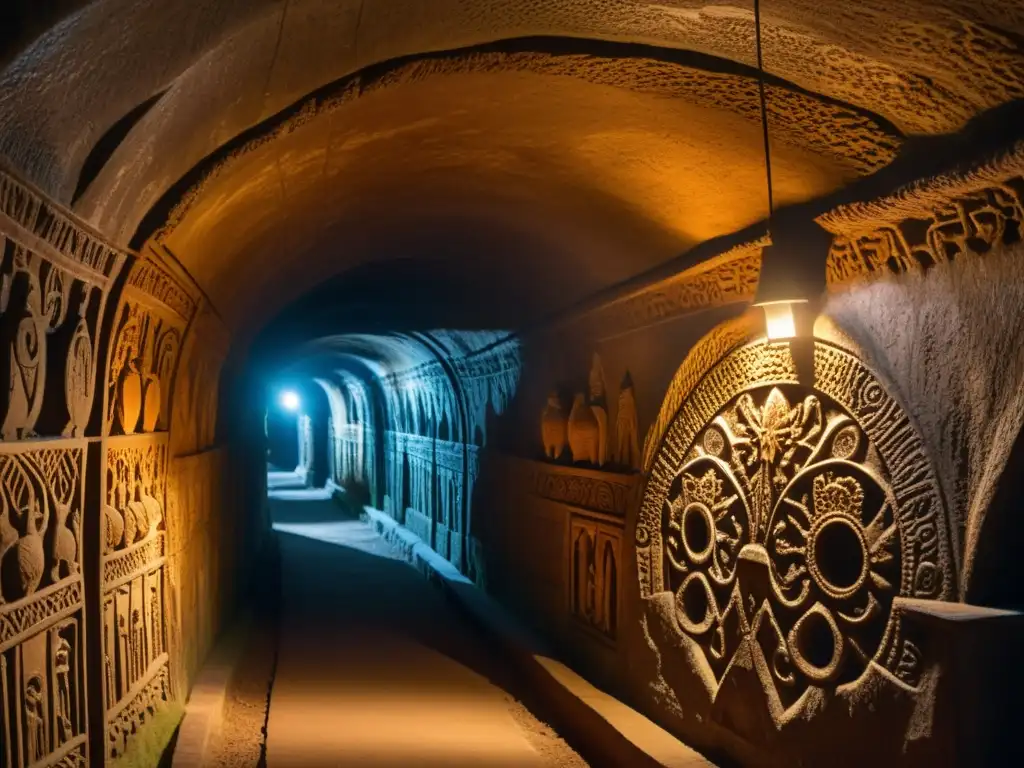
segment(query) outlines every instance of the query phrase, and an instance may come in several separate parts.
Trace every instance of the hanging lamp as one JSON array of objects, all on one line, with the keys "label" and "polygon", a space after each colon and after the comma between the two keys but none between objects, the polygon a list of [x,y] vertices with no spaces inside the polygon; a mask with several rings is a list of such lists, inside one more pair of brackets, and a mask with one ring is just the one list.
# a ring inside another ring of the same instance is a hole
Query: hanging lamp
[{"label": "hanging lamp", "polygon": [[763,135],[769,216],[767,229],[770,244],[763,248],[758,286],[753,303],[764,310],[766,335],[769,340],[785,340],[798,336],[797,305],[808,304],[811,299],[821,295],[825,287],[824,261],[831,245],[831,236],[810,217],[792,213],[777,216],[774,207],[766,93],[761,34],[760,0],[754,0],[755,33],[761,118]]}]

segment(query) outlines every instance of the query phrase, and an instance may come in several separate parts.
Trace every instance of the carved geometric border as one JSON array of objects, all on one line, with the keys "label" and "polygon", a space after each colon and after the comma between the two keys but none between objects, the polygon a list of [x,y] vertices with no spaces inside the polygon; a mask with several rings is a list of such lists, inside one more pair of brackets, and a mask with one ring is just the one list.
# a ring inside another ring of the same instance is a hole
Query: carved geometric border
[{"label": "carved geometric border", "polygon": [[82,582],[80,576],[51,586],[17,602],[4,606],[5,613],[0,614],[0,651],[5,650],[37,631],[57,622],[81,607],[83,596]]},{"label": "carved geometric border", "polygon": [[153,536],[135,544],[131,547],[114,553],[104,558],[103,565],[103,578],[104,588],[108,590],[128,581],[141,574],[155,570],[163,564],[164,546],[164,532],[157,531]]}]

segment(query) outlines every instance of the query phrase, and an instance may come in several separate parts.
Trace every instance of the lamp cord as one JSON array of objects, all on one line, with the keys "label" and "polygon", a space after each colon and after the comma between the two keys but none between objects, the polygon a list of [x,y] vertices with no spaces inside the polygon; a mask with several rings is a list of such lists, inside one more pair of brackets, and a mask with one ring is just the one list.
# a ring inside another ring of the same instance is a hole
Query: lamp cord
[{"label": "lamp cord", "polygon": [[765,75],[763,65],[761,31],[760,0],[754,0],[755,33],[757,64],[759,76],[758,80],[765,160],[769,217],[770,223],[774,210],[768,119],[766,100]]}]

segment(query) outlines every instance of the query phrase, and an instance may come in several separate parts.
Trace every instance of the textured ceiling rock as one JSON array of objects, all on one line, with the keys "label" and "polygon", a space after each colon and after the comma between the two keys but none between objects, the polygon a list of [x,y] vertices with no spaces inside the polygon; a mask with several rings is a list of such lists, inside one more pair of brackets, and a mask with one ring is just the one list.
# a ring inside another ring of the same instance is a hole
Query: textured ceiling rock
[{"label": "textured ceiling rock", "polygon": [[[472,250],[493,242],[487,259],[524,263],[521,272],[564,298],[617,281],[703,240],[755,221],[764,215],[763,164],[758,126],[751,3],[624,0],[97,0],[83,5],[13,57],[0,74],[0,156],[63,203],[72,200],[84,162],[104,133],[148,98],[160,97],[124,137],[75,208],[118,242],[127,243],[148,211],[158,217],[183,193],[167,243],[239,327],[276,301],[343,269],[398,251],[437,250],[457,231],[465,235],[449,256],[480,260]],[[890,162],[905,135],[954,131],[980,112],[1024,95],[1024,0],[865,0],[855,3],[773,0],[764,3],[764,40],[779,199],[790,202],[825,193]],[[288,258],[310,257],[304,269],[287,268]],[[570,291],[557,287],[563,275],[575,276]]]},{"label": "textured ceiling rock", "polygon": [[[458,62],[460,70],[441,74],[420,64],[361,93],[314,105],[280,127],[272,140],[257,138],[213,173],[174,216],[162,239],[237,327],[250,316],[342,270],[368,261],[420,253],[462,258],[470,272],[489,262],[506,264],[512,278],[556,302],[572,300],[658,263],[701,241],[754,223],[767,214],[760,127],[746,111],[743,88],[736,89],[736,106],[715,105],[712,87],[697,99],[667,98],[651,86],[637,91],[529,68],[488,67],[475,72]],[[826,193],[863,172],[866,155],[850,152],[839,138],[849,129],[849,147],[866,148],[883,158],[892,153],[893,138],[872,124],[807,99],[824,138],[813,148],[797,141],[780,116],[780,139],[775,146],[775,187],[779,202],[791,202]]]},{"label": "textured ceiling rock", "polygon": [[[531,35],[586,37],[635,42],[695,51],[753,65],[753,21],[750,3],[595,0],[262,0],[168,0],[157,4],[126,0],[97,0],[62,22],[13,61],[0,78],[0,151],[43,187],[66,201],[74,188],[77,171],[95,139],[131,108],[183,78],[192,80],[175,107],[192,100],[220,105],[194,114],[195,146],[177,154],[167,175],[176,178],[219,143],[316,88],[367,65],[397,57]],[[883,115],[905,132],[952,131],[978,111],[1024,94],[1020,36],[1024,31],[1024,8],[1019,0],[971,2],[964,0],[863,0],[857,3],[775,0],[764,7],[766,65],[771,72],[803,88]],[[232,71],[229,92],[218,77],[189,77],[189,69]]]}]

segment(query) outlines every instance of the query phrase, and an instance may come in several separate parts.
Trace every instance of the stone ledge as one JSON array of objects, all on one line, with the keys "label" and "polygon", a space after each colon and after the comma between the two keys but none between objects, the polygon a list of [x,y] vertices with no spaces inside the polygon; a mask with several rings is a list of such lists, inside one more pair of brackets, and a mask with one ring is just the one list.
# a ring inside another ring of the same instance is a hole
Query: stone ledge
[{"label": "stone ledge", "polygon": [[405,559],[435,583],[511,657],[550,709],[557,729],[570,737],[571,743],[584,745],[584,759],[599,755],[601,765],[634,768],[715,768],[713,764],[641,714],[597,688],[555,659],[544,643],[418,537],[378,509],[364,507],[363,516],[383,538],[401,551]]},{"label": "stone ledge", "polygon": [[227,632],[219,639],[203,665],[190,692],[174,749],[172,768],[201,768],[210,764],[206,753],[212,736],[221,727],[227,690],[245,650],[245,642],[250,633],[253,617],[249,611],[238,616]]}]

